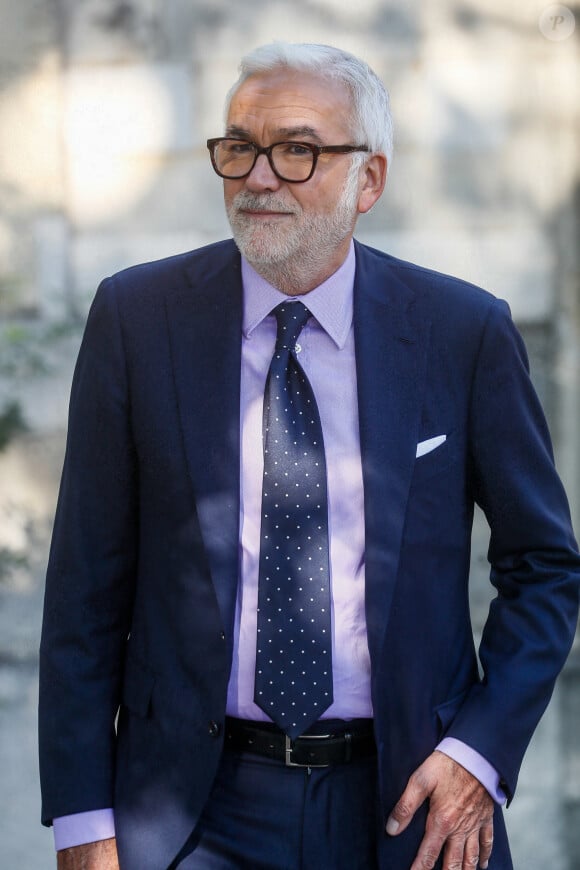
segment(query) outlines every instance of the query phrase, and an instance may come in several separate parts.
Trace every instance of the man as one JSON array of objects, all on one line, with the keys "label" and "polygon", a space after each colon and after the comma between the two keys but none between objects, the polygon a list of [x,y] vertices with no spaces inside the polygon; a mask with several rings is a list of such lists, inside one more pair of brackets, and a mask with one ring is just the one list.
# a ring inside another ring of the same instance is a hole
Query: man
[{"label": "man", "polygon": [[[225,202],[235,241],[129,270],[102,283],[90,314],[72,389],[68,444],[49,567],[41,657],[40,741],[45,823],[55,822],[59,868],[162,870],[167,868],[406,869],[512,867],[500,804],[513,796],[521,759],[570,647],[577,619],[580,564],[542,413],[529,381],[524,350],[504,304],[478,288],[392,258],[351,241],[357,216],[370,210],[383,191],[392,145],[387,95],[366,64],[332,47],[275,44],[248,55],[230,96],[225,137],[208,142],[214,168],[224,179]],[[473,502],[480,503],[489,519],[491,579],[497,591],[482,639],[480,678],[473,644],[467,594]]]}]

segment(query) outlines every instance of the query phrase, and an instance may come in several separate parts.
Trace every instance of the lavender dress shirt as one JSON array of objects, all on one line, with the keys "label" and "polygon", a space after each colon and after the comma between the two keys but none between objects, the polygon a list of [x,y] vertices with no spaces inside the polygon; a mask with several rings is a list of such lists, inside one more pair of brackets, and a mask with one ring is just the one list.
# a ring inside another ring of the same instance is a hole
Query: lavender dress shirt
[{"label": "lavender dress shirt", "polygon": [[[364,527],[363,486],[359,434],[353,318],[353,290],[356,261],[352,242],[346,259],[336,273],[301,299],[313,314],[299,337],[299,358],[316,394],[323,430],[327,464],[332,604],[332,642],[334,701],[322,718],[371,718],[373,714],[370,693],[370,666],[364,604]],[[267,715],[253,702],[263,459],[261,443],[263,397],[266,378],[275,343],[277,322],[271,312],[283,296],[242,259],[244,298],[241,381],[240,576],[236,606],[234,652],[227,699],[227,714],[241,718],[268,721]],[[61,849],[114,836],[114,817],[112,808],[54,819],[55,848]],[[499,774],[483,757],[461,741],[447,737],[437,747],[477,777],[497,803],[505,803],[505,796],[499,785]]]}]

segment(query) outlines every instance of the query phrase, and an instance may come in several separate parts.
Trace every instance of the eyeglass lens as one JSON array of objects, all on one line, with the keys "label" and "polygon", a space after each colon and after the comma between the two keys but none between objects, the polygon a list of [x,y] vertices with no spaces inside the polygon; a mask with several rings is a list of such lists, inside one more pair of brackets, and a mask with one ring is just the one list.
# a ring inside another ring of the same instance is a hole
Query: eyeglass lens
[{"label": "eyeglass lens", "polygon": [[[287,180],[301,181],[306,179],[311,173],[316,155],[305,144],[293,142],[283,142],[273,146],[270,153],[270,158],[276,173]],[[251,143],[233,139],[225,139],[216,144],[214,151],[214,158],[218,171],[225,176],[231,178],[239,178],[248,174],[251,170],[256,158],[256,147]]]}]

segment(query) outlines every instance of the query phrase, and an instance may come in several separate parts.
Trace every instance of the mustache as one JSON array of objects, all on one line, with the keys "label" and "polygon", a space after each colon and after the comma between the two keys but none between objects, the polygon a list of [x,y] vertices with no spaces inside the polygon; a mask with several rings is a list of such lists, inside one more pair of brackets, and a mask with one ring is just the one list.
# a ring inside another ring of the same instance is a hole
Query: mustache
[{"label": "mustache", "polygon": [[232,202],[233,207],[237,210],[247,209],[252,210],[258,210],[275,211],[281,213],[294,214],[299,210],[295,207],[289,206],[287,202],[275,195],[257,195],[247,191],[240,191],[234,198]]}]

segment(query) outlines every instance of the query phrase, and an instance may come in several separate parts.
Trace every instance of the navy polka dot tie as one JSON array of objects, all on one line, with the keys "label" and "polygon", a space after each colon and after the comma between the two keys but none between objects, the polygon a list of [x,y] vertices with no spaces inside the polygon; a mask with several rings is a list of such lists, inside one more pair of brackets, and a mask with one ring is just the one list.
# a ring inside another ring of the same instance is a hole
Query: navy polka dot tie
[{"label": "navy polka dot tie", "polygon": [[298,336],[311,313],[301,302],[281,303],[274,311],[278,325],[276,345],[267,380],[264,401],[264,463],[258,605],[255,701],[285,733],[294,739],[316,721],[333,700],[326,467],[320,418],[311,386],[296,358]]}]

